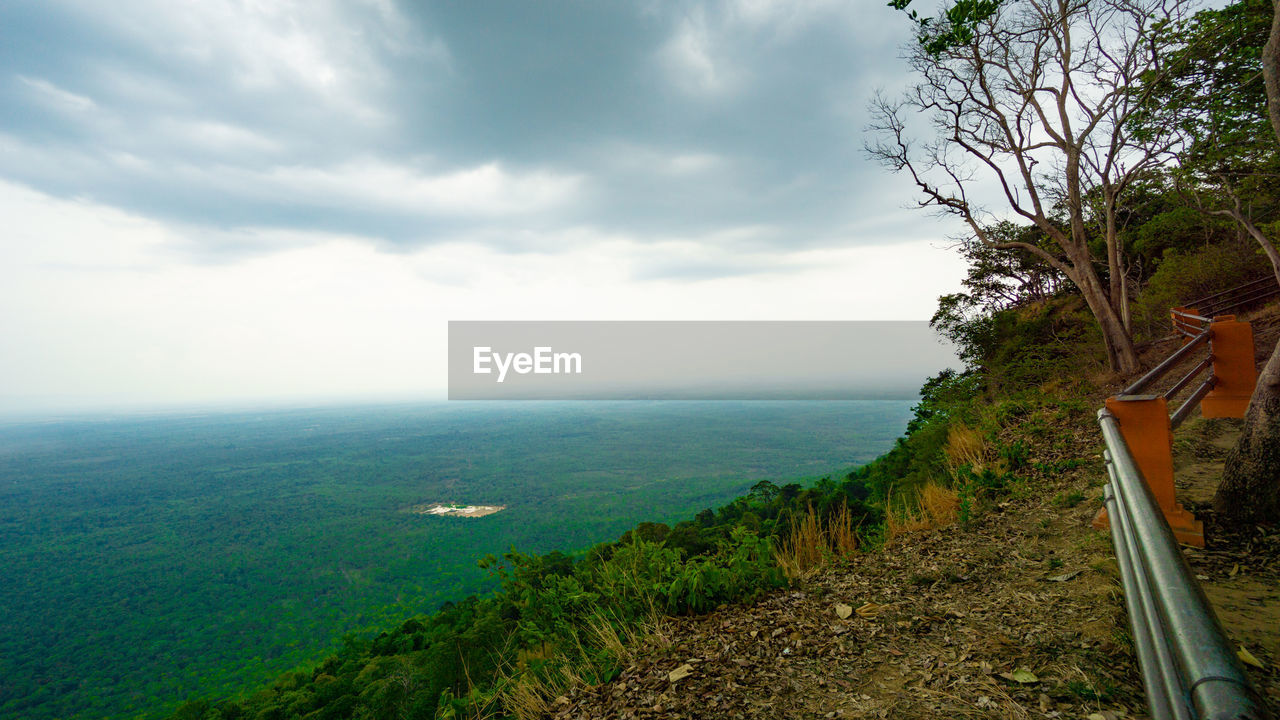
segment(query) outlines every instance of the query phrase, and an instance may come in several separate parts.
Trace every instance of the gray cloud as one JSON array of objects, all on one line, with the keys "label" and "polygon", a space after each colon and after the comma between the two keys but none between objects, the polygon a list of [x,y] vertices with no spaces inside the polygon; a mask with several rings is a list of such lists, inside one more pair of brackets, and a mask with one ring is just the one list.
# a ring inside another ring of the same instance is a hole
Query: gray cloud
[{"label": "gray cloud", "polygon": [[638,240],[741,244],[755,255],[717,271],[700,260],[648,264],[637,276],[698,277],[777,271],[760,253],[854,242],[891,243],[902,228],[866,224],[902,202],[904,186],[861,157],[862,107],[873,85],[894,83],[900,71],[895,49],[907,28],[890,10],[843,3],[715,2],[688,4],[446,2],[279,3],[264,11],[230,3],[176,4],[158,0],[111,3],[48,0],[0,4],[0,175],[58,197],[82,197],[191,229],[197,257],[225,260],[272,249],[255,246],[241,230],[259,228],[361,236],[390,251],[461,238],[512,250],[553,250],[557,230],[588,227]]}]

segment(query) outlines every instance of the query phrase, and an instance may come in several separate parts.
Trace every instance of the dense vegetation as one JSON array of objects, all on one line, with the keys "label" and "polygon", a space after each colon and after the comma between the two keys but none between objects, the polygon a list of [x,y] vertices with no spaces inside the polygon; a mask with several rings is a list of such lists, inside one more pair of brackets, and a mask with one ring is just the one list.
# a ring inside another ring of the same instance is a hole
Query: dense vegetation
[{"label": "dense vegetation", "polygon": [[[114,717],[161,714],[191,694],[229,694],[330,654],[346,632],[369,638],[379,630],[498,584],[475,564],[479,556],[516,547],[528,553],[587,548],[644,520],[671,522],[739,495],[761,478],[805,478],[871,459],[890,445],[909,416],[907,400],[864,403],[748,403],[447,405],[104,419],[0,425],[0,717]],[[507,505],[507,510],[479,519],[426,517],[407,510],[436,500]]]},{"label": "dense vegetation", "polygon": [[[1085,373],[1105,367],[1100,342],[1089,334],[1087,310],[1064,285],[1034,295],[1017,291],[1020,265],[974,263],[970,286],[1015,288],[1009,301],[993,305],[978,291],[952,304],[970,312],[949,319],[943,311],[934,323],[960,343],[968,368],[946,371],[926,382],[905,434],[886,455],[839,478],[825,478],[813,484],[760,482],[734,501],[674,522],[641,522],[616,540],[576,554],[512,552],[479,560],[501,583],[499,590],[446,606],[439,613],[411,617],[372,637],[349,636],[342,650],[316,666],[284,675],[271,686],[242,697],[189,701],[175,718],[348,718],[533,716],[573,684],[602,682],[614,676],[663,615],[706,612],[726,603],[749,602],[765,592],[798,580],[813,566],[836,561],[855,547],[869,552],[907,529],[929,525],[929,497],[941,496],[954,518],[966,523],[1008,493],[1034,492],[1040,478],[1086,461],[1065,450],[1055,460],[1031,462],[1028,443],[1048,447],[1053,458],[1055,422],[1077,422],[1094,409],[1080,397],[1091,390]],[[1005,430],[1015,419],[1024,436],[1010,438]]]}]

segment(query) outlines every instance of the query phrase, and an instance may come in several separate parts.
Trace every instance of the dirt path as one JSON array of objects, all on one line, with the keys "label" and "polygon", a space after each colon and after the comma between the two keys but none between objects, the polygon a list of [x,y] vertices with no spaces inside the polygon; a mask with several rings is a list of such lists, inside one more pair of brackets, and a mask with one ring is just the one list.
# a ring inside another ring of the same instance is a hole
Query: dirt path
[{"label": "dirt path", "polygon": [[[867,554],[755,606],[727,608],[703,617],[678,619],[662,630],[667,642],[657,642],[615,681],[561,700],[556,718],[843,718],[1036,717],[1091,718],[1143,717],[1143,706],[1108,538],[1087,528],[1097,504],[1086,501],[1070,506],[1074,493],[1098,493],[1084,471],[1056,482],[1057,491],[1011,500],[966,530],[956,526],[913,536],[878,554]],[[840,604],[854,611],[842,620]]]},{"label": "dirt path", "polygon": [[1263,664],[1263,668],[1248,667],[1255,683],[1270,698],[1273,708],[1280,707],[1280,531],[1255,528],[1227,528],[1217,521],[1212,512],[1212,497],[1220,481],[1225,457],[1238,438],[1241,421],[1229,419],[1197,419],[1181,427],[1175,435],[1175,483],[1180,501],[1206,523],[1207,546],[1203,551],[1183,550],[1230,639]]}]

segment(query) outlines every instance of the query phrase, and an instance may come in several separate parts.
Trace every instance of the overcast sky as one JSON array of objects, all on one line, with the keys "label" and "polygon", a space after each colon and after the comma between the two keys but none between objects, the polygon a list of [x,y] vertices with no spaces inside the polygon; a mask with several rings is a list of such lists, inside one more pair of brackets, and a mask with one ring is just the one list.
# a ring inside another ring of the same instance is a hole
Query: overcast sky
[{"label": "overcast sky", "polygon": [[866,102],[877,87],[897,90],[907,79],[897,50],[910,28],[880,0],[679,2],[506,2],[63,0],[0,2],[0,398],[6,409],[307,399],[444,397],[447,320],[778,319],[817,320],[928,319],[938,295],[955,290],[964,269],[946,241],[959,228],[913,209],[910,184],[873,164],[862,152]]}]

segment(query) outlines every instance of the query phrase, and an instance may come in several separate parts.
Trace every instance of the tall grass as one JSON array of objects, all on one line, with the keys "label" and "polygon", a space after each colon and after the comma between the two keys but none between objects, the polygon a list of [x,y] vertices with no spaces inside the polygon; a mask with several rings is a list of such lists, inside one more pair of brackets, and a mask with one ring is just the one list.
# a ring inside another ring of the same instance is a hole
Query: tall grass
[{"label": "tall grass", "polygon": [[670,646],[671,642],[662,629],[662,621],[650,620],[629,623],[611,619],[600,612],[587,619],[580,632],[574,632],[563,649],[553,649],[548,643],[532,650],[523,650],[518,653],[516,663],[500,671],[497,694],[498,704],[506,713],[520,720],[533,720],[546,717],[555,708],[558,698],[579,689],[596,685],[607,680],[616,669],[629,665],[647,648]]},{"label": "tall grass", "polygon": [[979,431],[969,427],[963,423],[955,422],[949,426],[944,451],[949,467],[953,469],[967,465],[979,472],[985,459],[986,451],[986,443]]},{"label": "tall grass", "polygon": [[810,505],[800,518],[792,518],[789,530],[782,538],[775,552],[775,560],[790,579],[801,579],[807,577],[836,559],[847,557],[859,549],[857,527],[846,503],[841,503],[824,522]]},{"label": "tall grass", "polygon": [[891,497],[887,500],[885,518],[885,536],[887,545],[892,544],[895,539],[904,535],[925,530],[943,527],[953,524],[958,516],[960,505],[960,495],[954,490],[929,481],[914,499],[903,502],[895,508]]}]

